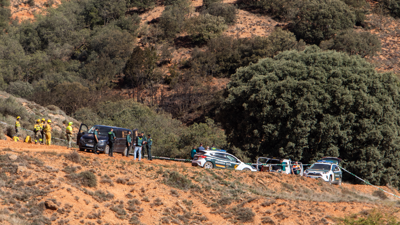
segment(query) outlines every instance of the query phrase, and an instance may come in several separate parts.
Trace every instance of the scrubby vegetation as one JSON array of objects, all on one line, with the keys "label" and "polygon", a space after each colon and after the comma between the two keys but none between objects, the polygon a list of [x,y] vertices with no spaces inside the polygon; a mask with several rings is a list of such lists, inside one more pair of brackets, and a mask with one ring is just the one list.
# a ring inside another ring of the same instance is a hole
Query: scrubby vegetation
[{"label": "scrubby vegetation", "polygon": [[[8,0],[0,0],[0,89],[66,113],[89,125],[104,124],[138,129],[152,135],[155,141],[153,155],[188,158],[189,149],[202,142],[206,145],[214,144],[218,147],[227,148],[244,160],[253,160],[260,155],[287,157],[309,163],[325,155],[344,157],[348,169],[376,184],[400,185],[396,175],[400,166],[395,159],[399,148],[396,137],[397,127],[398,80],[391,74],[377,74],[372,66],[358,56],[369,60],[381,51],[381,42],[377,35],[367,29],[375,26],[366,20],[366,14],[373,12],[399,17],[399,0],[381,1],[371,10],[365,0],[241,0],[235,5],[216,0],[205,0],[196,9],[189,0],[125,0],[109,1],[101,0],[67,1],[54,8],[50,7],[31,21],[20,21],[11,19]],[[274,20],[275,29],[267,32],[268,36],[249,36],[242,38],[233,35],[239,28],[238,9],[256,13],[263,19]],[[22,127],[32,127],[35,118],[21,106],[15,106],[13,98],[0,101],[0,115],[10,124],[16,115],[23,116]],[[164,5],[165,9],[159,17],[146,22],[145,13],[159,5]],[[14,128],[2,126],[2,130],[12,137]],[[211,85],[216,81],[230,82],[225,92],[224,85]],[[374,166],[377,170],[362,169],[366,164]],[[111,179],[101,179],[106,183],[114,185]],[[77,163],[76,159],[71,155],[66,157]],[[314,61],[307,61],[308,57],[314,57]],[[138,223],[135,216],[132,223]],[[220,122],[225,130],[221,130]]]},{"label": "scrubby vegetation", "polygon": [[[232,76],[232,80],[228,85],[225,100],[221,108],[219,116],[228,137],[228,141],[255,157],[259,155],[267,154],[273,156],[289,158],[306,162],[313,162],[326,155],[345,158],[344,167],[375,184],[388,184],[399,186],[400,182],[397,176],[400,165],[395,159],[400,147],[397,143],[399,138],[396,133],[391,131],[400,129],[396,122],[400,115],[398,104],[400,100],[398,81],[394,75],[389,73],[377,73],[372,65],[359,57],[331,51],[323,51],[314,45],[302,51],[287,51],[279,54],[272,59],[264,59],[253,65],[241,68]],[[377,169],[376,171],[364,170],[367,164]],[[367,158],[359,157],[365,154],[369,156]],[[242,134],[249,134],[244,139]]]}]

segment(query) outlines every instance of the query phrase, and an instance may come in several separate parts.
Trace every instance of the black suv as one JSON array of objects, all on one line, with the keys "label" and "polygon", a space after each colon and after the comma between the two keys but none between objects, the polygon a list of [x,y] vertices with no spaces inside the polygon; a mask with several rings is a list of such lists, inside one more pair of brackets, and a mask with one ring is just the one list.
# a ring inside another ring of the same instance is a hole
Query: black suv
[{"label": "black suv", "polygon": [[136,128],[132,133],[132,130],[124,128],[110,126],[100,125],[96,125],[88,129],[88,126],[84,124],[81,124],[79,131],[77,135],[77,144],[82,152],[86,149],[89,150],[94,150],[94,132],[97,127],[98,129],[98,141],[99,139],[98,147],[98,151],[101,151],[108,155],[110,147],[109,146],[108,133],[110,130],[112,128],[116,135],[116,139],[114,143],[114,153],[121,153],[125,156],[131,151],[126,146],[126,137],[129,131],[131,131],[132,140],[135,140],[137,131]]}]

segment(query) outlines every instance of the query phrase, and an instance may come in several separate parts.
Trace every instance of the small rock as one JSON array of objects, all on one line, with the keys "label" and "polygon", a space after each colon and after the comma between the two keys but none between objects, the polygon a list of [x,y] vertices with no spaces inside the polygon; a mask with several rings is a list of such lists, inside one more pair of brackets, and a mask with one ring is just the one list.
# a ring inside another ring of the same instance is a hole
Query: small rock
[{"label": "small rock", "polygon": [[56,210],[58,209],[57,205],[53,202],[49,200],[46,200],[45,203],[45,207],[48,209],[52,210]]},{"label": "small rock", "polygon": [[13,154],[11,155],[9,155],[9,159],[13,161],[17,160],[18,156]]},{"label": "small rock", "polygon": [[25,172],[27,169],[27,167],[25,166],[18,166],[17,169],[17,174]]}]

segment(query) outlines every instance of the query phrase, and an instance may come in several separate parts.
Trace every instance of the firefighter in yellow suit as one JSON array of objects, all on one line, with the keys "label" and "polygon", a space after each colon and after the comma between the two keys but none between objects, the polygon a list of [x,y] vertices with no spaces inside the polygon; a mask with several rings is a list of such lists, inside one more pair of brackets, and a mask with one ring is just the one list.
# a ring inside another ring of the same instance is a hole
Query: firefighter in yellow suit
[{"label": "firefighter in yellow suit", "polygon": [[67,127],[66,128],[66,135],[68,144],[67,148],[71,149],[72,147],[72,133],[73,129],[72,126],[73,122],[69,122]]},{"label": "firefighter in yellow suit", "polygon": [[40,135],[42,128],[41,123],[40,125],[41,121],[39,118],[36,122],[35,126],[34,124],[34,129],[35,137],[34,135],[35,141],[34,139],[36,145],[38,140],[39,138],[39,142],[41,140],[41,136]]},{"label": "firefighter in yellow suit", "polygon": [[18,115],[15,123],[15,136],[19,137],[19,134],[21,126],[20,121],[21,117],[19,116]]},{"label": "firefighter in yellow suit", "polygon": [[44,131],[46,139],[46,145],[51,145],[51,128],[52,130],[50,123],[51,125],[51,120],[48,120],[46,125],[44,127]]},{"label": "firefighter in yellow suit", "polygon": [[46,144],[44,143],[45,137],[44,132],[45,134],[44,130],[45,126],[45,120],[46,122],[45,118],[42,118],[40,125],[41,125],[41,138],[40,142],[43,144]]}]

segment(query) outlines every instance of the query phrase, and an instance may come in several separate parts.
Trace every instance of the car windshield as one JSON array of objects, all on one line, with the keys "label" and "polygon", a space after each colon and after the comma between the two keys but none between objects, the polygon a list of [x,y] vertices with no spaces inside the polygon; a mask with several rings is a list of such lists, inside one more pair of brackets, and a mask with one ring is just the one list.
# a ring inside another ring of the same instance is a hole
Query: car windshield
[{"label": "car windshield", "polygon": [[87,132],[90,133],[94,133],[94,132],[96,128],[100,129],[98,131],[98,135],[107,135],[111,128],[107,127],[99,126],[94,126]]},{"label": "car windshield", "polygon": [[332,166],[325,164],[315,164],[311,166],[310,169],[319,170],[330,170],[330,167]]}]

